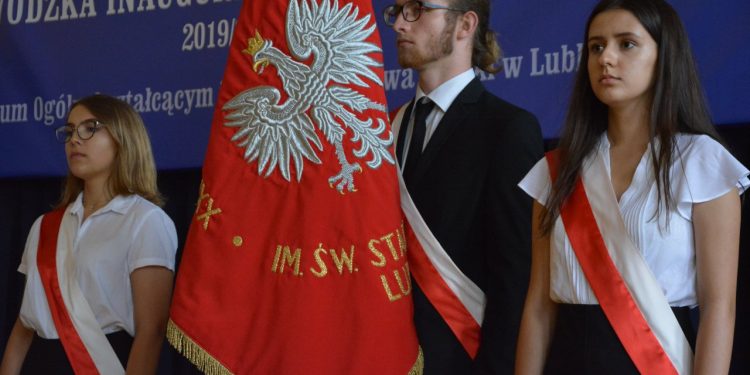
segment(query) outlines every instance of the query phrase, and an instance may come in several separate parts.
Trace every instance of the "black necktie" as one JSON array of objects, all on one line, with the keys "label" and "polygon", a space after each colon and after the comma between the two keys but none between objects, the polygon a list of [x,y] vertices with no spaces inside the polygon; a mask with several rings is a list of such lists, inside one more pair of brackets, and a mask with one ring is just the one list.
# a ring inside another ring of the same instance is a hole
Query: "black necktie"
[{"label": "black necktie", "polygon": [[409,185],[417,168],[416,168],[422,153],[426,130],[426,119],[427,117],[434,107],[434,103],[428,98],[424,97],[415,104],[415,114],[414,127],[409,145],[406,163],[403,173],[404,179],[407,185]]}]

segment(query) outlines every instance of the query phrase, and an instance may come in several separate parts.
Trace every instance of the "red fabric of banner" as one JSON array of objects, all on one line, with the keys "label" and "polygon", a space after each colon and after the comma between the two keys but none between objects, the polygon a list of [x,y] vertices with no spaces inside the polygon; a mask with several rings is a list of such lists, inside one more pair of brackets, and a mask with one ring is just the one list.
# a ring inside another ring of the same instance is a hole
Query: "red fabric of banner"
[{"label": "red fabric of banner", "polygon": [[370,1],[288,0],[282,1],[245,1],[237,22],[213,119],[198,203],[178,272],[170,317],[179,334],[169,338],[191,347],[183,352],[201,368],[241,374],[407,374],[420,356],[412,318],[411,288],[390,129],[387,118],[380,42]]}]

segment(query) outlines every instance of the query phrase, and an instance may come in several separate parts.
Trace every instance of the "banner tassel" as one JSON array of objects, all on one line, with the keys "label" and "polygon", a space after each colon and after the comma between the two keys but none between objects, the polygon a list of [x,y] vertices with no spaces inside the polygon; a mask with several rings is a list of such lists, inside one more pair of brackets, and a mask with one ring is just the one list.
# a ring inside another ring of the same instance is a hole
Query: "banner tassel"
[{"label": "banner tassel", "polygon": [[408,373],[408,375],[423,375],[424,365],[424,359],[423,352],[421,346],[419,346],[418,355],[418,356],[412,368]]},{"label": "banner tassel", "polygon": [[[232,373],[223,365],[195,342],[188,336],[170,319],[168,322],[166,337],[170,344],[180,353],[192,363],[200,370],[207,375],[231,375]],[[422,357],[421,348],[420,350],[420,358]]]}]

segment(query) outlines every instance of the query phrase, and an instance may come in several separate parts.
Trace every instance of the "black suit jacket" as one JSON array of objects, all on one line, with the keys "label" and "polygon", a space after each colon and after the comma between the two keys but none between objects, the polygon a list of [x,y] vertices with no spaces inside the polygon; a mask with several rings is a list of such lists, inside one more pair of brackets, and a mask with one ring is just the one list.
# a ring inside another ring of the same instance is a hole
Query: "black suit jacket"
[{"label": "black suit jacket", "polygon": [[[427,144],[416,168],[414,182],[408,187],[414,203],[430,229],[459,268],[484,291],[487,301],[478,355],[473,361],[416,284],[414,288],[415,320],[418,336],[425,355],[425,375],[475,373],[512,374],[518,330],[530,273],[531,199],[516,185],[543,155],[543,142],[538,121],[531,113],[502,100],[485,90],[479,79],[475,78],[458,96],[447,111]],[[397,150],[400,160],[411,108],[407,108],[399,135]]]}]

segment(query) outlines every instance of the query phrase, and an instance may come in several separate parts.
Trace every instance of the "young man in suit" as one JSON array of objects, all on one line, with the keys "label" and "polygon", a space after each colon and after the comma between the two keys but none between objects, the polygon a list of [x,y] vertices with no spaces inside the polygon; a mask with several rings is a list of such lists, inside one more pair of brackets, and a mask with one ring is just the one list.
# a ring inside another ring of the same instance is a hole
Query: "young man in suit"
[{"label": "young man in suit", "polygon": [[473,358],[416,282],[414,287],[415,323],[424,354],[425,374],[512,374],[518,329],[529,277],[530,254],[531,201],[516,185],[543,154],[543,143],[539,125],[534,115],[497,97],[486,90],[474,72],[475,67],[492,73],[501,52],[489,27],[489,0],[433,0],[429,2],[398,0],[384,11],[385,20],[397,33],[398,62],[402,67],[415,69],[420,75],[415,98],[402,109],[394,122],[394,129],[398,128],[396,151],[407,188],[417,210],[440,245],[463,275],[479,288],[485,297],[478,350]]}]

